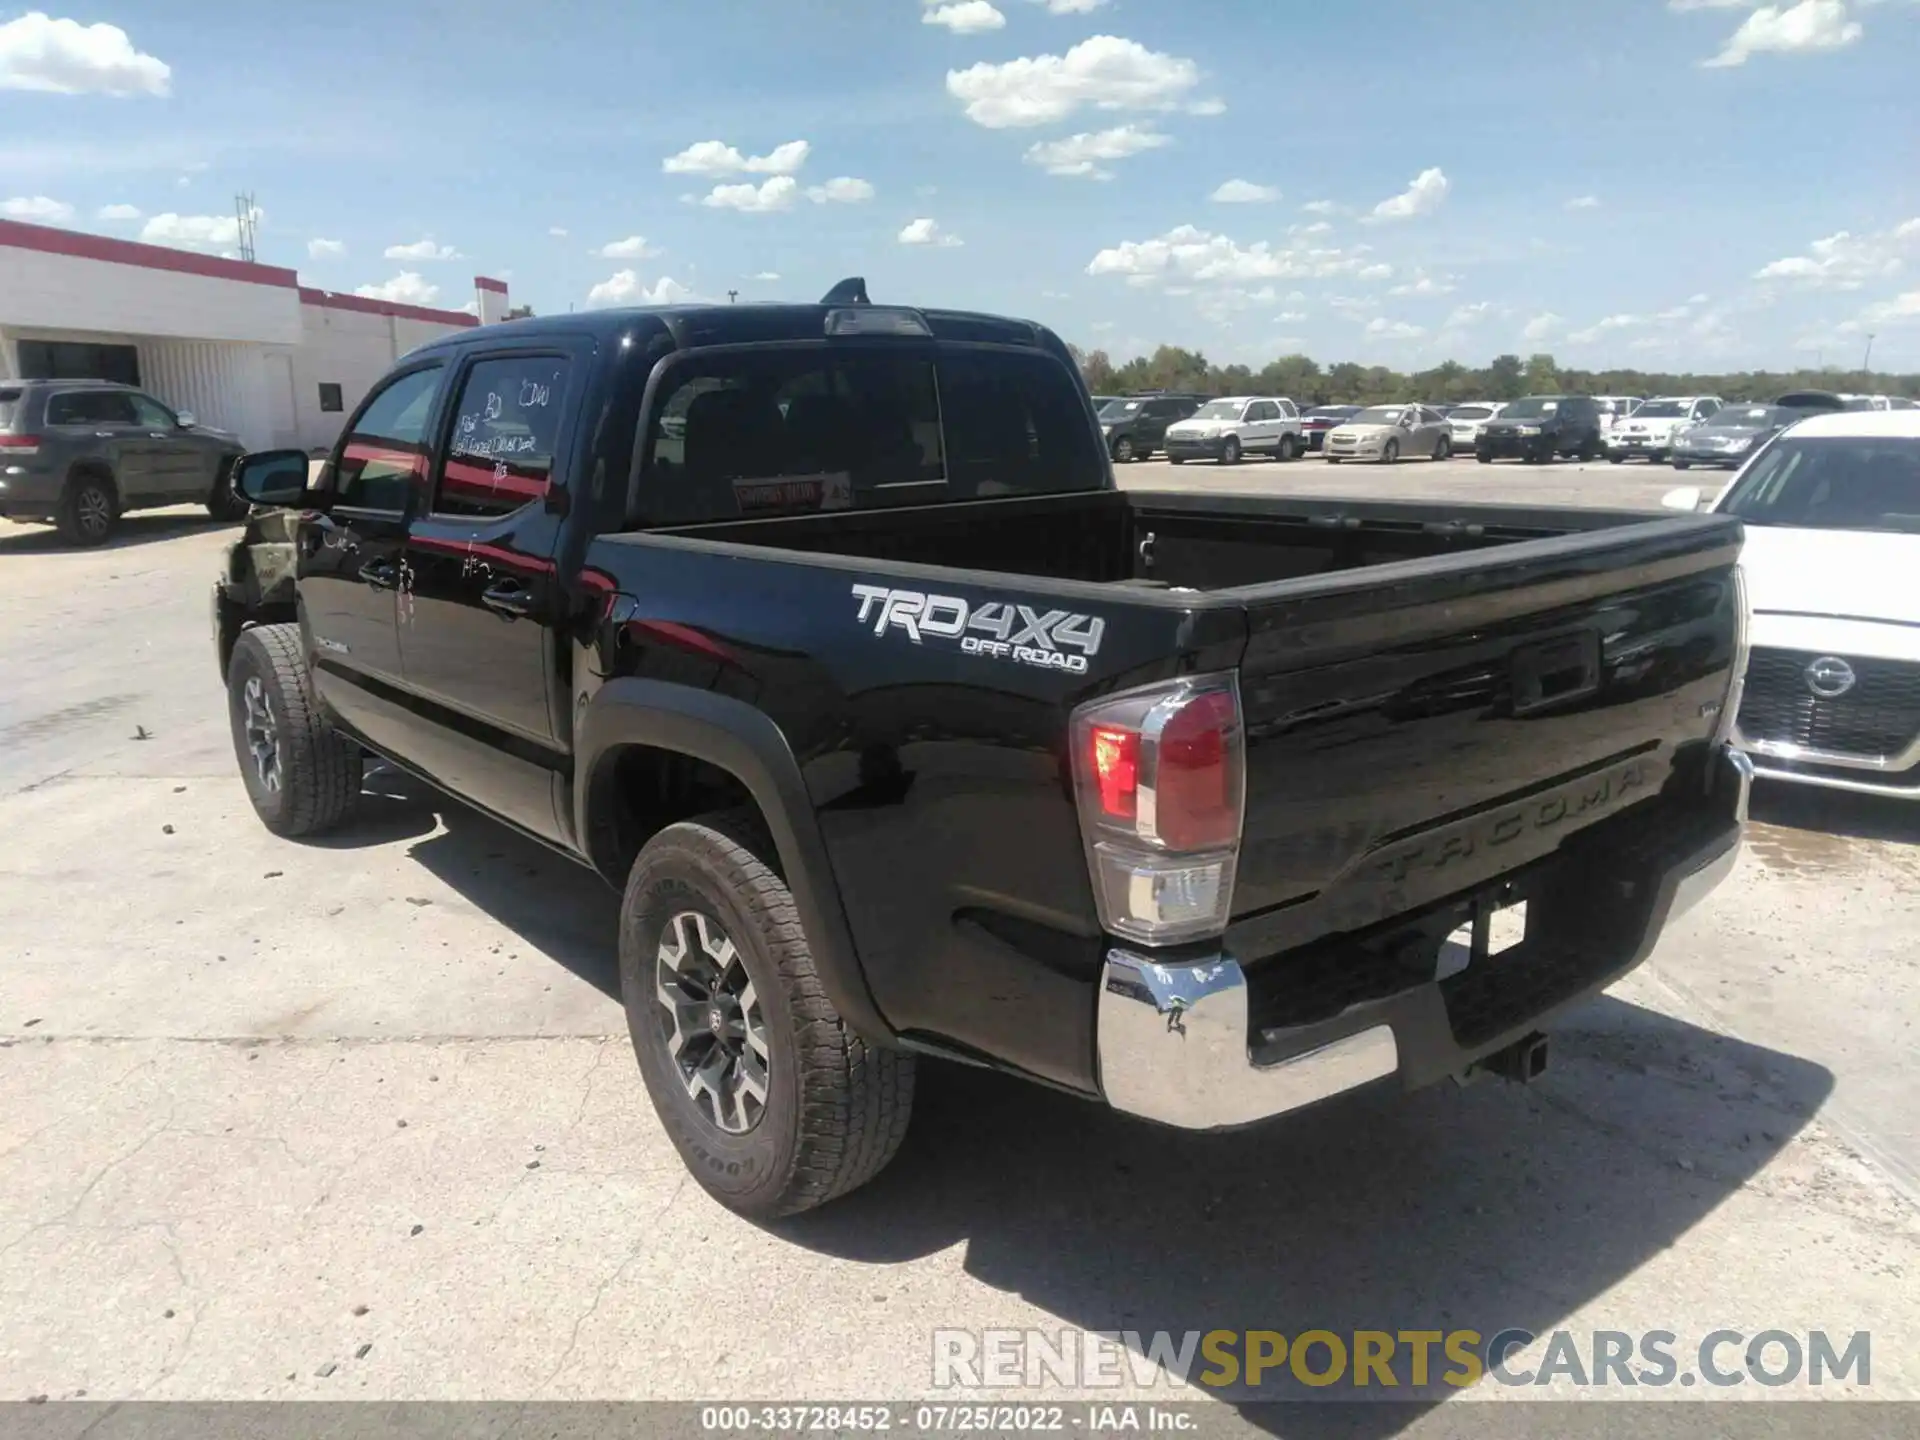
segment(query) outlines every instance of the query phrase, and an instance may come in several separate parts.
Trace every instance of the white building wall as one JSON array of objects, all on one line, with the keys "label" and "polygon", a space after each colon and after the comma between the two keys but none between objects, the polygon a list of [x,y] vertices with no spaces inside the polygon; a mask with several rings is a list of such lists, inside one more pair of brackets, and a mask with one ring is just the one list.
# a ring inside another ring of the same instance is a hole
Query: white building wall
[{"label": "white building wall", "polygon": [[300,340],[300,306],[297,288],[170,271],[11,247],[5,251],[4,285],[0,285],[0,326],[287,344]]},{"label": "white building wall", "polygon": [[[286,352],[291,363],[296,439],[287,442],[309,450],[332,445],[349,416],[375,383],[409,350],[462,328],[457,325],[306,303],[301,307],[302,343]],[[341,385],[343,406],[340,412],[322,412],[319,407],[319,387],[323,382]]]},{"label": "white building wall", "polygon": [[175,409],[191,411],[200,423],[234,432],[251,449],[269,449],[276,440],[267,392],[266,350],[264,346],[172,340],[145,340],[137,343],[144,388]]}]

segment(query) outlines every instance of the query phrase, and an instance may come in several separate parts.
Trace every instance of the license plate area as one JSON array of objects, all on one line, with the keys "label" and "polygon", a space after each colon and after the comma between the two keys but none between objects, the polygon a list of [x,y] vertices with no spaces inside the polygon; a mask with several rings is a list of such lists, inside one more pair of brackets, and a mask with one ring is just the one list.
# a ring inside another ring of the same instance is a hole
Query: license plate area
[{"label": "license plate area", "polygon": [[1442,945],[1437,959],[1435,979],[1443,980],[1512,950],[1525,943],[1528,932],[1528,901],[1510,886],[1498,891],[1478,897],[1471,902],[1471,917],[1448,934]]}]

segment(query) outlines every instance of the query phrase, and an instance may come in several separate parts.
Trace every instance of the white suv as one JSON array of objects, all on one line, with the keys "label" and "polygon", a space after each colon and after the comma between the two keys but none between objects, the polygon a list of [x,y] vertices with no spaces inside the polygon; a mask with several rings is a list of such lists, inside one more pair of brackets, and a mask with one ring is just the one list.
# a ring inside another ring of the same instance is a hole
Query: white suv
[{"label": "white suv", "polygon": [[1723,403],[1719,397],[1703,396],[1653,397],[1644,401],[1624,420],[1617,420],[1605,437],[1607,459],[1616,465],[1635,455],[1656,463],[1664,463],[1669,459],[1675,437],[1689,426],[1703,422],[1720,409]]},{"label": "white suv", "polygon": [[1210,400],[1189,417],[1167,428],[1163,446],[1168,459],[1176,464],[1192,458],[1210,458],[1221,464],[1235,464],[1246,454],[1267,454],[1280,461],[1292,461],[1305,451],[1304,433],[1297,406],[1288,398],[1236,396]]}]

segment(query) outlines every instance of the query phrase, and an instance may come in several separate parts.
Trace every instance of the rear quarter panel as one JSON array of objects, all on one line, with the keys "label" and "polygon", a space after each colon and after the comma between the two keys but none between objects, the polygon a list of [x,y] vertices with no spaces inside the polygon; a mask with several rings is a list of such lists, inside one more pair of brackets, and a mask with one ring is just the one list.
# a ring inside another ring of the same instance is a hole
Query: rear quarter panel
[{"label": "rear quarter panel", "polygon": [[[796,557],[668,537],[622,536],[596,542],[589,556],[592,586],[622,596],[621,619],[600,644],[603,670],[716,691],[761,709],[781,727],[802,773],[870,990],[894,1030],[940,1041],[1076,1090],[1094,1089],[1092,1023],[1101,944],[1070,785],[1066,739],[1069,712],[1088,696],[1193,671],[1231,667],[1245,642],[1240,608],[1195,609],[1155,592],[808,556]],[[1016,657],[1010,642],[1034,620],[1055,639]],[[995,647],[1003,607],[1012,607],[1007,651]]]}]

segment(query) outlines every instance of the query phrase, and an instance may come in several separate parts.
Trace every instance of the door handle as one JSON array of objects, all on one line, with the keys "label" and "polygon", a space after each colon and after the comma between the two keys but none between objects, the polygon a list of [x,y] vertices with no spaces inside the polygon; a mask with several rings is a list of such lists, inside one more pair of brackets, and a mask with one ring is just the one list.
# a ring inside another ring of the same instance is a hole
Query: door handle
[{"label": "door handle", "polygon": [[116,432],[109,430],[99,430],[95,432],[95,438],[103,438],[101,439],[115,438]]},{"label": "door handle", "polygon": [[534,593],[529,587],[517,581],[503,581],[490,586],[482,592],[481,599],[483,605],[506,620],[510,620],[526,616],[533,612],[535,600]]},{"label": "door handle", "polygon": [[378,560],[365,563],[359,569],[358,574],[361,579],[375,588],[386,589],[395,588],[398,582],[397,566],[391,561]]}]

